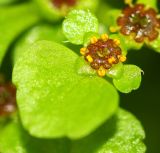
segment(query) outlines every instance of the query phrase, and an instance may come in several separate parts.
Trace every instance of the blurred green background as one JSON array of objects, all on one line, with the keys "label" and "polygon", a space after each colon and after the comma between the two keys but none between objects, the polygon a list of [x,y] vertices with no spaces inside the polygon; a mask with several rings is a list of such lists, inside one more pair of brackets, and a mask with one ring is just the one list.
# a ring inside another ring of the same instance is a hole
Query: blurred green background
[{"label": "blurred green background", "polygon": [[145,142],[147,146],[147,153],[159,153],[160,151],[160,66],[160,54],[155,52],[152,50],[145,48],[142,49],[138,51],[130,51],[128,55],[128,63],[134,63],[134,64],[139,66],[144,72],[143,78],[142,80],[141,87],[136,91],[131,92],[133,93],[127,94],[121,94],[121,106],[132,112],[141,122],[145,130],[146,134],[146,138]]}]

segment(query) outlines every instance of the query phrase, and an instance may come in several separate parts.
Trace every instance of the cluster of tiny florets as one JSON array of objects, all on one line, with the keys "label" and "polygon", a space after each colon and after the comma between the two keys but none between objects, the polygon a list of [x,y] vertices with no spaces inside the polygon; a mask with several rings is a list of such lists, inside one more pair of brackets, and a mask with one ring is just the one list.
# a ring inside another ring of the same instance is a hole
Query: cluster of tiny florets
[{"label": "cluster of tiny florets", "polygon": [[149,41],[155,40],[158,36],[159,34],[160,24],[160,20],[157,16],[157,12],[152,8],[146,8],[145,5],[141,4],[137,4],[135,5],[126,7],[122,12],[122,15],[117,19],[117,23],[120,27],[120,32],[125,35],[132,35],[134,38],[136,42],[143,42],[147,37]]},{"label": "cluster of tiny florets", "polygon": [[0,115],[8,115],[12,113],[16,110],[16,89],[14,85],[10,83],[6,83],[8,84],[0,84]]},{"label": "cluster of tiny florets", "polygon": [[97,39],[95,36],[91,38],[90,43],[86,48],[81,48],[80,52],[84,57],[84,59],[88,62],[89,62],[91,67],[96,70],[99,76],[103,76],[106,74],[107,70],[111,68],[114,64],[118,64],[120,62],[124,62],[126,59],[126,57],[122,55],[122,53],[121,49],[119,45],[120,45],[120,41],[117,39],[109,39],[107,34],[103,34],[100,39]]}]

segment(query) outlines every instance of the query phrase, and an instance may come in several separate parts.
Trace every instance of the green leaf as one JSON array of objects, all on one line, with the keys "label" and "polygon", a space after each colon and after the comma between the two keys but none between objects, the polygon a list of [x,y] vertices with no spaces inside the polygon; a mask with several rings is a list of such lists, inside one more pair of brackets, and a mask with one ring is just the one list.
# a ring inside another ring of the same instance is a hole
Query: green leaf
[{"label": "green leaf", "polygon": [[140,123],[133,115],[128,112],[121,109],[120,109],[117,114],[113,117],[101,127],[98,129],[93,133],[87,137],[80,140],[74,141],[72,142],[72,146],[71,153],[145,153],[146,148],[143,142],[143,140],[145,136],[144,131]]},{"label": "green leaf", "polygon": [[96,17],[88,10],[89,11],[81,10],[72,10],[67,16],[63,23],[63,30],[64,34],[69,41],[74,44],[83,44],[83,41],[85,33],[89,32],[93,32],[97,33],[98,31],[98,21]]},{"label": "green leaf", "polygon": [[76,68],[76,64],[78,57],[74,52],[63,46],[59,44],[47,41],[39,41],[29,48],[17,62],[15,65],[13,72],[13,81],[17,87],[17,100],[23,125],[32,135],[39,137],[58,137],[67,136],[73,139],[82,137],[87,135],[99,126],[112,115],[117,110],[118,104],[118,96],[117,92],[113,86],[102,78],[95,76],[88,76],[80,75]]},{"label": "green leaf", "polygon": [[25,30],[29,27],[36,23],[39,19],[32,4],[28,3],[23,4],[1,8],[0,11],[1,16],[0,17],[0,65],[6,52],[12,42]]},{"label": "green leaf", "polygon": [[116,153],[145,153],[146,148],[143,142],[145,136],[144,131],[140,123],[133,115],[126,111],[120,109],[112,118],[90,135],[82,139],[72,141],[65,139],[41,139],[35,138],[31,136],[24,130],[19,122],[19,120],[15,119],[7,123],[0,132],[1,137],[0,138],[0,144],[1,152],[6,153],[111,153],[109,152]]},{"label": "green leaf", "polygon": [[142,70],[138,67],[134,65],[124,65],[124,68],[123,73],[121,77],[122,78],[117,79],[113,79],[113,82],[117,89],[122,92],[124,93],[128,93],[139,88],[141,81],[141,74]]},{"label": "green leaf", "polygon": [[15,120],[11,120],[4,125],[2,129],[1,127],[0,134],[0,152],[5,153],[68,153],[68,143],[66,139],[56,139],[58,140],[50,139],[52,140],[46,139],[41,139],[35,138],[29,135],[22,127],[17,118],[13,119]]},{"label": "green leaf", "polygon": [[123,65],[124,64],[120,63],[118,64],[117,64],[110,68],[107,72],[107,76],[113,78],[118,79],[122,76],[123,72]]},{"label": "green leaf", "polygon": [[76,69],[78,74],[81,75],[89,76],[89,77],[93,75],[94,76],[98,75],[97,74],[96,70],[95,70],[89,65],[87,61],[85,61],[83,56],[81,57],[79,57],[76,62],[75,65],[75,69]]},{"label": "green leaf", "polygon": [[48,40],[57,42],[62,43],[65,39],[65,38],[62,31],[61,26],[59,24],[53,25],[45,24],[35,25],[32,29],[30,29],[18,40],[14,46],[15,46],[13,50],[12,56],[14,64],[16,62],[18,58],[22,55],[28,46],[30,46],[35,42],[41,40]]}]

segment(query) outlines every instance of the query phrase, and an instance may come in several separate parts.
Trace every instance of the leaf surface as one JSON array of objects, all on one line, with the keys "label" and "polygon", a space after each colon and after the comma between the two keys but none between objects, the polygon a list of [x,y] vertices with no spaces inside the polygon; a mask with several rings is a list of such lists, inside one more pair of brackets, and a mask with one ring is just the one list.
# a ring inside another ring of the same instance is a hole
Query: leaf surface
[{"label": "leaf surface", "polygon": [[134,90],[138,89],[141,83],[141,76],[142,70],[138,67],[134,65],[124,65],[123,69],[123,73],[121,77],[117,79],[113,79],[113,82],[117,89],[122,92],[124,93],[128,93],[132,91],[133,90]]},{"label": "leaf surface", "polygon": [[9,122],[1,129],[0,134],[0,151],[4,153],[61,153],[145,153],[146,148],[143,142],[143,140],[145,137],[144,131],[139,121],[130,113],[122,109],[118,109],[120,110],[109,120],[102,126],[90,135],[82,139],[72,141],[65,139],[40,139],[30,136],[22,127],[18,120],[13,120]]},{"label": "leaf surface", "polygon": [[71,138],[79,138],[88,135],[92,131],[99,126],[112,115],[114,114],[118,107],[118,95],[116,90],[110,83],[103,79],[99,77],[95,76],[87,76],[78,74],[78,69],[76,69],[76,64],[78,57],[74,52],[63,46],[59,44],[53,42],[47,41],[38,41],[30,47],[16,63],[14,68],[13,75],[13,81],[17,87],[17,99],[21,117],[24,127],[33,135],[39,137],[58,137],[67,136]]},{"label": "leaf surface", "polygon": [[83,44],[84,35],[88,32],[93,32],[97,33],[98,31],[98,21],[96,17],[88,10],[87,11],[83,10],[72,10],[66,17],[66,18],[63,23],[63,30],[64,34],[69,41],[74,44]]},{"label": "leaf surface", "polygon": [[143,140],[145,137],[144,131],[139,121],[130,113],[122,109],[119,109],[119,110],[115,116],[114,116],[102,126],[93,133],[87,137],[80,140],[74,141],[72,142],[72,146],[71,153],[122,153],[145,153],[146,149],[145,144],[144,146]]}]

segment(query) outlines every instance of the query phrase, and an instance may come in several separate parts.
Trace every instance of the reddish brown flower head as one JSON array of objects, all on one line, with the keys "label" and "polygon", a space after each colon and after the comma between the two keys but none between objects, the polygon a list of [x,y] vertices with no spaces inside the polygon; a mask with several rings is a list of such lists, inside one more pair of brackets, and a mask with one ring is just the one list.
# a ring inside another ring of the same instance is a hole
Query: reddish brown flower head
[{"label": "reddish brown flower head", "polygon": [[71,7],[75,5],[76,4],[76,0],[52,0],[52,1],[55,7],[56,6],[58,8],[62,8],[63,6],[67,6]]},{"label": "reddish brown flower head", "polygon": [[118,39],[108,39],[108,36],[105,34],[103,34],[100,39],[95,38],[97,37],[92,37],[91,39],[91,43],[85,48],[81,48],[80,52],[84,57],[86,61],[90,63],[90,65],[93,69],[97,70],[99,76],[103,76],[105,75],[107,70],[111,68],[114,64],[116,64],[120,62],[124,62],[126,59],[126,57],[124,56],[122,56],[122,52],[120,46],[119,48],[120,42]]},{"label": "reddish brown flower head", "polygon": [[117,19],[117,23],[120,27],[120,32],[125,35],[133,35],[134,38],[136,42],[143,42],[145,38],[148,38],[149,41],[155,40],[158,36],[159,34],[158,29],[160,29],[160,19],[158,18],[157,17],[157,12],[152,8],[145,8],[145,5],[141,4],[137,4],[133,6],[134,7],[129,6],[122,11],[122,16],[121,16]]},{"label": "reddish brown flower head", "polygon": [[8,83],[6,84],[0,84],[0,115],[9,115],[15,111],[16,109],[16,88],[12,85],[14,84]]}]

